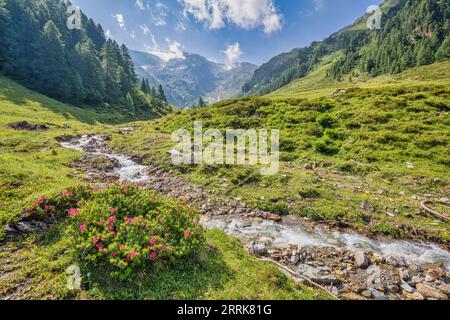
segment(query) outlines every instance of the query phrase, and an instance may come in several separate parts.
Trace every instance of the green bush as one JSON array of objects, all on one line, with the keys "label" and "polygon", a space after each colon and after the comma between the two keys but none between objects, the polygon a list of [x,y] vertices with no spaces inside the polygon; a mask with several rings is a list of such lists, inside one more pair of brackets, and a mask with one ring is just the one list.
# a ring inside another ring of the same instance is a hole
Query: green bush
[{"label": "green bush", "polygon": [[323,114],[319,116],[316,121],[318,124],[324,128],[330,128],[332,127],[334,123],[334,119],[331,115],[327,114]]},{"label": "green bush", "polygon": [[334,142],[327,137],[324,137],[323,139],[317,142],[314,146],[315,151],[322,154],[327,155],[334,155],[338,153],[339,153],[339,149]]},{"label": "green bush", "polygon": [[204,241],[202,228],[198,223],[197,216],[193,211],[175,202],[162,197],[153,191],[140,189],[135,185],[128,185],[112,184],[105,189],[94,191],[91,197],[81,205],[79,209],[71,209],[68,213],[72,222],[69,233],[77,255],[81,259],[98,267],[105,266],[113,266],[112,276],[116,277],[122,280],[128,278],[136,268],[143,267],[158,259],[167,260],[179,259],[194,254]]}]

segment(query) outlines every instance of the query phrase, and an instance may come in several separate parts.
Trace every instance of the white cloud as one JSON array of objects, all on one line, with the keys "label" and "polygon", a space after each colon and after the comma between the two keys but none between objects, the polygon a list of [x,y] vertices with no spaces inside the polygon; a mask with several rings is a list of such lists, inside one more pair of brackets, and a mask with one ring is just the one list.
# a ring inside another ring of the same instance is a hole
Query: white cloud
[{"label": "white cloud", "polygon": [[240,48],[240,45],[237,41],[236,43],[229,45],[224,52],[224,53],[226,57],[226,66],[228,70],[233,69],[234,65],[239,59],[242,55],[243,53]]},{"label": "white cloud", "polygon": [[140,26],[141,29],[144,34],[144,35],[148,35],[152,33],[151,32],[149,28],[146,24]]},{"label": "white cloud", "polygon": [[163,49],[156,41],[154,35],[150,33],[151,40],[151,44],[147,46],[147,52],[157,56],[164,61],[167,62],[173,59],[185,59],[184,52],[184,46],[178,42],[174,40],[173,41],[167,38],[166,39],[166,45]]},{"label": "white cloud", "polygon": [[324,8],[324,0],[313,0],[314,6],[314,10],[317,11],[318,11]]},{"label": "white cloud", "polygon": [[263,27],[264,33],[269,34],[281,30],[282,26],[282,17],[275,6],[274,0],[177,0],[184,5],[184,11],[185,15],[190,14],[199,21],[205,23],[208,28],[213,29],[219,29],[225,27],[227,22],[245,29],[254,29],[259,27]]},{"label": "white cloud", "polygon": [[113,16],[116,20],[119,25],[120,28],[125,29],[125,21],[123,15],[119,13],[120,14],[113,15]]},{"label": "white cloud", "polygon": [[129,34],[132,39],[135,39],[136,37],[135,31],[133,31]]},{"label": "white cloud", "polygon": [[151,14],[153,22],[153,24],[157,27],[163,27],[167,25],[166,18],[167,20],[168,12],[169,10],[167,6],[162,3],[158,1],[157,1],[152,9],[152,13]]},{"label": "white cloud", "polygon": [[187,30],[186,26],[183,21],[179,21],[176,26],[175,29],[175,31],[179,32],[183,32]]},{"label": "white cloud", "polygon": [[110,39],[111,38],[112,38],[111,32],[109,29],[107,31],[106,29],[105,36]]},{"label": "white cloud", "polygon": [[136,0],[135,6],[140,10],[145,10],[146,8],[142,0]]}]

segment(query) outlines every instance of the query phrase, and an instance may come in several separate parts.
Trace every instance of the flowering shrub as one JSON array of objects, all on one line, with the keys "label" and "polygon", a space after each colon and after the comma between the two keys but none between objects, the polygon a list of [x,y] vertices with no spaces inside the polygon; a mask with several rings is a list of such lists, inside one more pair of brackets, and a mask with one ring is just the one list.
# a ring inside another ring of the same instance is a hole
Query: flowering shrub
[{"label": "flowering shrub", "polygon": [[48,195],[43,195],[36,200],[30,207],[24,209],[22,215],[22,219],[35,219],[40,220],[53,221],[57,218],[60,218],[71,214],[79,206],[81,201],[90,198],[93,189],[87,185],[78,185],[69,188],[56,194]]},{"label": "flowering shrub", "polygon": [[73,208],[68,211],[69,219],[73,222],[70,233],[77,253],[80,257],[88,262],[98,265],[107,264],[114,266],[113,275],[123,279],[127,278],[134,268],[149,264],[156,260],[163,259],[178,259],[194,253],[203,242],[202,228],[198,223],[196,215],[193,211],[177,203],[166,199],[152,191],[140,189],[135,185],[111,184],[106,189],[93,191],[91,197],[78,209]]}]

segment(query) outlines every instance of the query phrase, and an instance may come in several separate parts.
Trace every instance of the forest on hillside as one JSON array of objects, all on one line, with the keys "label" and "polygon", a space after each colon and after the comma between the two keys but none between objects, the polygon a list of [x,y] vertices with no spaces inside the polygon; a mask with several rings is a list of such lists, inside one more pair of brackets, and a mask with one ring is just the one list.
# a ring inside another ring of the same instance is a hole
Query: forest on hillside
[{"label": "forest on hillside", "polygon": [[161,86],[158,91],[151,88],[142,88],[138,84],[134,65],[127,47],[107,38],[101,25],[81,13],[81,29],[70,29],[66,26],[69,15],[68,10],[69,3],[58,0],[0,0],[0,72],[5,75],[20,82],[28,87],[58,100],[76,105],[101,106],[115,105],[128,112],[145,114],[164,113],[170,109]]},{"label": "forest on hillside", "polygon": [[388,73],[395,74],[413,67],[425,65],[445,60],[450,58],[450,2],[445,0],[401,0],[394,7],[387,1],[382,8],[383,12],[380,30],[369,30],[366,26],[367,16],[363,17],[352,25],[332,35],[323,41],[315,42],[308,47],[295,49],[290,52],[275,57],[257,69],[252,80],[243,86],[243,93],[262,95],[272,92],[288,84],[296,79],[306,76],[320,61],[325,56],[340,51],[344,54],[335,62],[327,75],[331,78],[339,80],[345,76],[350,77],[357,77],[365,73],[372,77]]}]

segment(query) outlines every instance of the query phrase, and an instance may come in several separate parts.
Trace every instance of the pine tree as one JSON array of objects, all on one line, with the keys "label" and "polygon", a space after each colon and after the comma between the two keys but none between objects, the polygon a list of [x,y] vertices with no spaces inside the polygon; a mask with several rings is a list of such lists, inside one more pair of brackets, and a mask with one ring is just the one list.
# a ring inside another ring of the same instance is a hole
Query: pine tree
[{"label": "pine tree", "polygon": [[105,92],[105,88],[104,79],[101,62],[97,56],[96,48],[92,40],[88,38],[81,43],[77,44],[75,49],[78,55],[78,70],[81,76],[86,92],[86,97],[85,99],[88,104],[93,104],[95,105],[100,103],[104,100]]},{"label": "pine tree", "polygon": [[7,40],[8,36],[7,28],[10,21],[9,13],[5,7],[5,0],[0,0],[0,72],[7,72],[11,70],[8,48],[8,44]]},{"label": "pine tree", "polygon": [[158,87],[158,92],[157,96],[158,100],[160,100],[162,103],[167,104],[167,99],[162,86],[161,83]]},{"label": "pine tree", "polygon": [[69,74],[67,68],[64,51],[64,44],[61,38],[61,34],[52,20],[49,20],[44,26],[42,35],[38,45],[36,47],[36,52],[37,60],[34,67],[39,77],[39,84],[44,93],[57,98],[65,99],[69,98],[67,92],[70,85],[68,81]]},{"label": "pine tree", "polygon": [[436,61],[440,61],[448,59],[450,59],[450,35],[448,35],[445,39],[442,44],[437,51],[435,55],[435,57]]},{"label": "pine tree", "polygon": [[100,54],[101,56],[101,62],[102,68],[104,75],[105,89],[107,96],[107,102],[113,103],[117,100],[120,95],[119,78],[119,65],[117,61],[117,57],[111,40],[107,40],[103,46]]},{"label": "pine tree", "polygon": [[206,105],[206,104],[203,98],[201,97],[200,96],[198,103],[198,107],[201,108],[205,107]]},{"label": "pine tree", "polygon": [[149,88],[147,86],[147,82],[145,78],[143,78],[141,82],[141,90],[142,92],[147,94],[149,92]]}]

